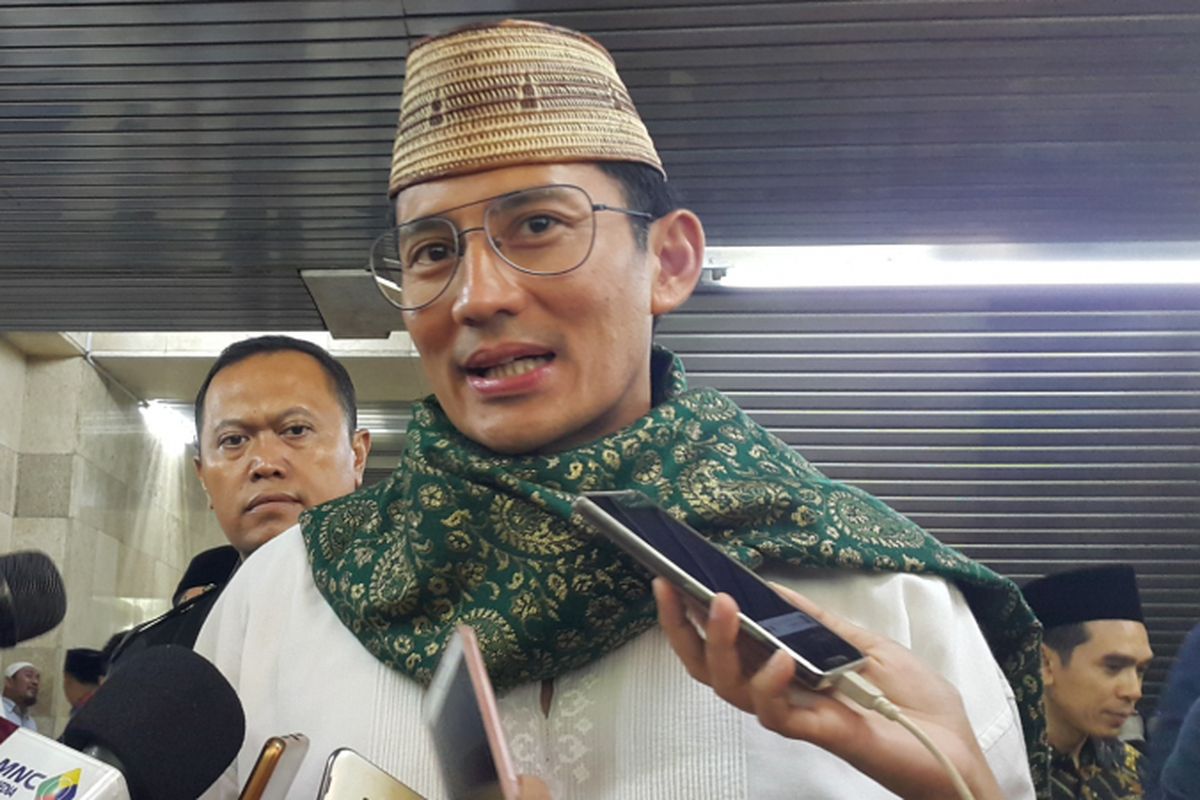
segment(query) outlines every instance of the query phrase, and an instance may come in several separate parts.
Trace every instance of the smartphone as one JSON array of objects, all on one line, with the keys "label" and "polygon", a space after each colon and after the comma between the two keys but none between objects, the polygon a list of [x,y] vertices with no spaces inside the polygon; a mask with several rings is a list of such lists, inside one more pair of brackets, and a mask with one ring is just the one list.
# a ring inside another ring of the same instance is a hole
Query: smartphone
[{"label": "smartphone", "polygon": [[349,747],[334,750],[328,759],[316,800],[425,800],[422,796]]},{"label": "smartphone", "polygon": [[785,600],[755,573],[733,559],[692,528],[677,520],[638,491],[587,492],[573,502],[573,508],[595,529],[631,555],[650,572],[665,579],[706,609],[717,592],[727,593],[738,603],[740,627],[738,646],[748,675],[756,671],[777,649],[785,651],[794,659],[796,680],[809,689],[826,688],[839,673],[860,669],[867,661],[858,649]]},{"label": "smartphone", "polygon": [[442,656],[423,701],[422,714],[431,731],[449,797],[453,800],[515,800],[518,794],[518,780],[501,726],[494,694],[475,632],[469,626],[461,625],[456,628]]},{"label": "smartphone", "polygon": [[287,794],[304,758],[308,751],[309,741],[305,735],[299,733],[270,737],[265,743],[239,796],[239,800],[287,800]]}]

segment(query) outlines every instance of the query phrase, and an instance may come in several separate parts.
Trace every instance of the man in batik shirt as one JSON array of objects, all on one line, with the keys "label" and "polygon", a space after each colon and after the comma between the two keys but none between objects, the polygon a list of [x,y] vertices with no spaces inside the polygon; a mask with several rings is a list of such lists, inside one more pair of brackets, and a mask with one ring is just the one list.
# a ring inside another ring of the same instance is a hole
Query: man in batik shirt
[{"label": "man in batik shirt", "polygon": [[1045,628],[1043,655],[1047,733],[1052,749],[1052,800],[1119,800],[1142,797],[1141,756],[1136,749],[1116,737],[1122,725],[1133,713],[1141,696],[1144,673],[1152,657],[1133,568],[1121,565],[1067,571],[1036,580],[1024,586],[1024,595]]}]

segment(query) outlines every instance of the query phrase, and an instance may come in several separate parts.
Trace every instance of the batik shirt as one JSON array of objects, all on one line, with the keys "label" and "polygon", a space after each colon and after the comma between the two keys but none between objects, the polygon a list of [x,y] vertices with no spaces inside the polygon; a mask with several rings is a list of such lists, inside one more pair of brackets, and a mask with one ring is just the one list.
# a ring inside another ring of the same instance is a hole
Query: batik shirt
[{"label": "batik shirt", "polygon": [[1133,746],[1116,739],[1099,739],[1089,737],[1082,747],[1077,765],[1071,757],[1052,749],[1051,772],[1051,800],[1125,800],[1142,797],[1142,755]]}]

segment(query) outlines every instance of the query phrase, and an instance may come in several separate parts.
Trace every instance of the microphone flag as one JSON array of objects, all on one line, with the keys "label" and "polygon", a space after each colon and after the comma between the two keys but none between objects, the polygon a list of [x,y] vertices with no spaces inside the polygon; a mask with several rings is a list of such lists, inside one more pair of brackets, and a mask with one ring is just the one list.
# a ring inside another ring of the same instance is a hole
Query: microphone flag
[{"label": "microphone flag", "polygon": [[0,718],[0,798],[31,798],[35,800],[130,800],[125,780],[117,769],[55,741],[17,726],[6,719]]}]

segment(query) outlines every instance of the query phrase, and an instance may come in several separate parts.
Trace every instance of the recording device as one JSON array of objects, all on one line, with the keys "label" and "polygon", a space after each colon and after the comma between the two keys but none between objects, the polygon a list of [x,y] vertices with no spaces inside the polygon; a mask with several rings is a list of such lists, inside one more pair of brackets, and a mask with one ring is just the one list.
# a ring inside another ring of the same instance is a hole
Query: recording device
[{"label": "recording device", "polygon": [[332,753],[328,761],[316,800],[424,800],[424,798],[352,749],[340,748]]},{"label": "recording device", "polygon": [[303,734],[296,733],[279,736],[272,736],[265,743],[239,796],[239,800],[287,800],[289,790],[309,749],[309,739]]},{"label": "recording device", "polygon": [[120,770],[95,758],[83,754],[65,745],[0,718],[0,797],[57,798],[72,798],[76,800],[131,800],[127,785]]},{"label": "recording device", "polygon": [[50,557],[38,551],[23,551],[0,556],[0,648],[10,648],[21,642],[36,637],[53,629],[62,621],[66,610],[66,597],[62,577]]},{"label": "recording device", "polygon": [[737,641],[746,672],[755,672],[776,650],[783,650],[793,658],[796,679],[811,690],[828,687],[839,674],[863,667],[866,659],[858,649],[785,600],[754,572],[732,559],[695,530],[674,518],[638,491],[588,492],[574,501],[572,508],[605,537],[630,554],[649,571],[664,578],[706,609],[717,592],[729,593],[739,607],[740,634]]},{"label": "recording device", "polygon": [[[197,798],[226,770],[238,753],[245,735],[245,721],[241,705],[232,687],[211,663],[186,648],[169,645],[150,648],[132,657],[105,682],[69,722],[60,739],[62,743],[122,772],[130,800],[181,800]],[[113,795],[91,794],[94,787],[80,783],[76,800],[106,800]]]},{"label": "recording device", "polygon": [[474,630],[460,624],[446,646],[422,704],[422,714],[431,732],[448,795],[454,800],[512,800],[518,796],[518,780],[501,726],[493,690]]}]

